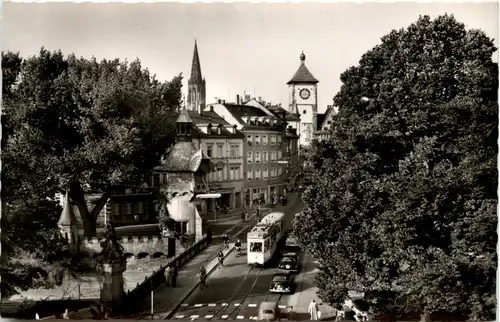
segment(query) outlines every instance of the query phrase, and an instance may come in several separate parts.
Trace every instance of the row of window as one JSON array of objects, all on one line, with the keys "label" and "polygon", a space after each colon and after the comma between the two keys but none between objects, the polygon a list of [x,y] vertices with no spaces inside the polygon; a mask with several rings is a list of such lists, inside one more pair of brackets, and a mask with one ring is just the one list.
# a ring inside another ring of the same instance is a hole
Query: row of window
[{"label": "row of window", "polygon": [[[248,145],[253,145],[251,144],[260,145],[267,145],[268,143],[268,136],[266,135],[261,135],[263,136],[257,135],[247,135],[247,141]],[[270,145],[279,144],[282,142],[282,136],[280,135],[270,135],[269,137]]]},{"label": "row of window", "polygon": [[[280,166],[279,168],[263,169],[258,169],[248,170],[247,173],[247,180],[253,180],[253,179],[257,180],[270,178],[274,178],[278,176],[281,176],[283,170]],[[262,178],[261,176],[262,173]]]},{"label": "row of window", "polygon": [[[222,181],[226,180],[227,175],[226,174],[226,166],[222,166],[209,173],[209,180],[213,182]],[[228,172],[229,177],[228,180],[238,180],[242,179],[241,170],[241,166],[239,165],[230,165],[229,168],[229,174]]]},{"label": "row of window", "polygon": [[144,212],[144,204],[143,202],[140,202],[136,203],[112,204],[112,215],[128,215],[143,214]]},{"label": "row of window", "polygon": [[[216,144],[216,146],[213,145],[215,144],[207,144],[207,150],[206,152],[208,157],[213,158],[223,158],[224,156],[224,145],[222,144]],[[236,144],[231,144],[230,147],[229,153],[229,157],[240,157],[240,145]]]},{"label": "row of window", "polygon": [[[254,151],[256,152],[251,151],[247,151],[247,163],[251,163],[253,162],[258,163],[262,162],[263,163],[267,163],[268,161],[268,152],[264,151],[262,152]],[[270,152],[269,153],[269,158],[270,162],[276,162],[276,160],[280,160],[282,157],[282,151],[272,151]]]}]

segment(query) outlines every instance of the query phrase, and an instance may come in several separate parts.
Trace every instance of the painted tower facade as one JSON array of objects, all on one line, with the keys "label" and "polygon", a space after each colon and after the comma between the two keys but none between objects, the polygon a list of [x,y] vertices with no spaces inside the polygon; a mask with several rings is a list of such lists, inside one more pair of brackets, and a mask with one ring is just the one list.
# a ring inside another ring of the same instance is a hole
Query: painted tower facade
[{"label": "painted tower facade", "polygon": [[195,41],[193,59],[192,63],[190,80],[189,78],[188,83],[188,90],[187,105],[189,110],[200,112],[202,111],[206,104],[206,84],[205,80],[202,76],[201,67],[198,52],[196,40]]},{"label": "painted tower facade", "polygon": [[306,56],[302,51],[300,58],[301,63],[297,71],[289,82],[287,83],[289,87],[289,112],[300,117],[300,121],[297,125],[297,134],[299,134],[299,144],[304,147],[310,145],[317,127],[316,122],[317,122],[318,100],[317,85],[319,82],[308,69],[305,64]]}]

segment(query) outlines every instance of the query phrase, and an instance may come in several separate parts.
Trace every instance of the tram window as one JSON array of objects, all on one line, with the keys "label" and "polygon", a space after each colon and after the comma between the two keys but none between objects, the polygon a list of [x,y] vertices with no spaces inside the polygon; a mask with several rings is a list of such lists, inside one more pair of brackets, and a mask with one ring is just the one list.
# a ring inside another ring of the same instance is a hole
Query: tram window
[{"label": "tram window", "polygon": [[250,251],[253,252],[262,252],[262,242],[251,242],[250,245]]},{"label": "tram window", "polygon": [[266,239],[265,241],[265,245],[264,250],[265,252],[269,250],[270,248],[270,239]]}]

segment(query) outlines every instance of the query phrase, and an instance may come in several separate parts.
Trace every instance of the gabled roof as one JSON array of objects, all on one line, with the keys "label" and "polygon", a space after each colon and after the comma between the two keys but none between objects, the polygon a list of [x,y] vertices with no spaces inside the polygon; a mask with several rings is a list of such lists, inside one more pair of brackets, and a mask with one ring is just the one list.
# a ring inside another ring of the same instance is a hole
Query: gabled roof
[{"label": "gabled roof", "polygon": [[182,141],[176,143],[165,161],[162,165],[161,168],[167,171],[172,172],[196,172],[200,165],[202,160],[209,159],[201,150],[197,149],[193,142],[188,142]]},{"label": "gabled roof", "polygon": [[229,104],[225,103],[227,104],[223,104],[227,109],[240,123],[245,124],[245,123],[242,118],[243,117],[247,116],[260,117],[268,117],[270,116],[257,107],[244,105]]},{"label": "gabled roof", "polygon": [[327,109],[324,114],[316,114],[318,115],[317,124],[317,131],[322,130],[323,126],[325,125],[324,123],[329,119],[331,114],[335,112],[335,110],[333,106],[328,106]]},{"label": "gabled roof", "polygon": [[285,113],[285,121],[300,121],[300,117],[299,117],[296,115],[292,114],[288,111],[280,106],[268,106],[267,109],[279,117],[281,117],[280,115],[283,113]]},{"label": "gabled roof", "polygon": [[316,84],[319,82],[312,74],[305,65],[306,64],[302,63],[299,68],[287,84],[297,84],[301,83],[310,84]]},{"label": "gabled roof", "polygon": [[176,121],[176,123],[192,123],[192,120],[188,114],[188,113],[185,106],[181,109],[181,111]]},{"label": "gabled roof", "polygon": [[[195,125],[193,128],[193,137],[218,137],[216,136],[225,137],[232,137],[241,138],[245,137],[241,132],[236,129],[234,134],[226,128],[231,126],[227,121],[222,118],[216,113],[212,111],[203,111],[199,113],[195,111],[187,111],[190,117]],[[213,125],[210,133],[206,133],[200,129],[201,126],[205,126],[209,124]],[[217,131],[217,125],[222,125],[220,132],[220,135]]]},{"label": "gabled roof", "polygon": [[301,64],[299,68],[292,78],[287,84],[297,84],[302,83],[311,84],[315,84],[319,82],[312,74],[305,65],[305,61],[306,57],[304,53],[302,52],[300,56]]}]

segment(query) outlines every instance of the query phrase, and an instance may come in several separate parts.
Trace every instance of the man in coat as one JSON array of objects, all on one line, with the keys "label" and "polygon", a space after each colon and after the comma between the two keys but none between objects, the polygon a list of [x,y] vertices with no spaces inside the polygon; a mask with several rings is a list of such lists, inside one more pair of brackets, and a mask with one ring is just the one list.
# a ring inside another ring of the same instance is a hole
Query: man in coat
[{"label": "man in coat", "polygon": [[170,286],[171,282],[172,272],[172,270],[170,266],[167,266],[164,272],[166,283],[167,286]]},{"label": "man in coat", "polygon": [[308,311],[310,314],[310,320],[318,320],[318,312],[319,312],[317,304],[316,304],[314,299],[310,302]]}]

